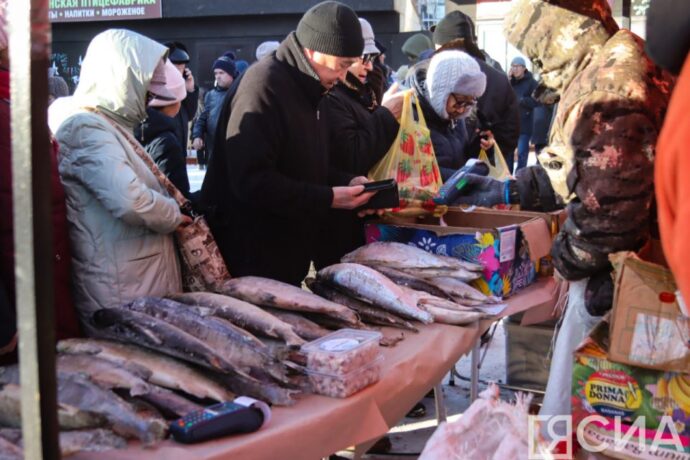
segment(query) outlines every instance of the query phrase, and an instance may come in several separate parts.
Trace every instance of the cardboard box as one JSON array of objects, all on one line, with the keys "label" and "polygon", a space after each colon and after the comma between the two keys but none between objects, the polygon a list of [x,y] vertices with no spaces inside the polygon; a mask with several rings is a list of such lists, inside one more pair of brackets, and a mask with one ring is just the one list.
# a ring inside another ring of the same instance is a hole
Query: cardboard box
[{"label": "cardboard box", "polygon": [[690,350],[683,333],[686,326],[674,294],[676,286],[671,272],[662,266],[643,261],[631,253],[622,253],[612,257],[616,272],[616,279],[611,328],[611,344],[608,357],[611,361],[654,369],[681,372],[690,372]]},{"label": "cardboard box", "polygon": [[[609,331],[609,324],[603,320],[576,351],[572,379],[571,403],[574,429],[587,417],[595,414],[605,418],[606,422],[595,422],[582,427],[585,438],[591,445],[610,444],[605,453],[622,459],[657,458],[690,459],[690,376],[685,374],[655,370],[615,363],[607,359]],[[620,417],[620,436],[625,435],[636,422],[643,429],[616,450],[614,446],[616,417]],[[661,443],[663,448],[651,453],[640,452],[638,435],[642,438],[645,448],[651,452],[651,446]],[[674,447],[680,443],[684,452],[678,452]]]},{"label": "cardboard box", "polygon": [[366,225],[366,239],[368,243],[376,241],[394,241],[414,245],[430,252],[454,257],[464,260],[481,264],[484,268],[483,277],[474,282],[475,286],[487,295],[507,297],[532,284],[536,278],[537,261],[548,254],[550,247],[549,230],[545,221],[535,217],[509,215],[500,213],[467,212],[457,211],[450,211],[441,219],[429,216],[419,219],[406,219],[396,218],[373,222]]}]

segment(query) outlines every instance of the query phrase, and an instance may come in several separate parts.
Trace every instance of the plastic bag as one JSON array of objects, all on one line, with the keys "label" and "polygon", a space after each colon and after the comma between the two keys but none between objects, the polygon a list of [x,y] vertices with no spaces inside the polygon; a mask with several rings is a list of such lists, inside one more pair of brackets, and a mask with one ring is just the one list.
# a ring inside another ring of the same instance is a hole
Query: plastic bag
[{"label": "plastic bag", "polygon": [[[416,93],[412,90],[407,90],[404,94],[404,103],[400,121],[400,128],[396,139],[385,156],[369,171],[369,178],[373,180],[396,179],[399,187],[400,206],[391,210],[392,214],[411,216],[422,215],[431,213],[442,214],[446,208],[437,206],[433,199],[438,193],[442,183],[440,172],[431,141],[430,132],[426,124]],[[413,106],[416,110],[417,121],[414,116]]]},{"label": "plastic bag", "polygon": [[487,152],[482,149],[478,156],[478,160],[485,162],[489,167],[489,172],[488,176],[500,180],[504,180],[512,177],[511,171],[497,143],[494,143],[493,152],[494,161],[491,161]]}]

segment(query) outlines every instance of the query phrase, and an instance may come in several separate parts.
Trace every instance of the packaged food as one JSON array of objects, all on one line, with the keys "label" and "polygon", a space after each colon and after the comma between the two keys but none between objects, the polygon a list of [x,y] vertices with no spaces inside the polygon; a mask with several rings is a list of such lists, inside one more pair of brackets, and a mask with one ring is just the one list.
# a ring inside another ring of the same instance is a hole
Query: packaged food
[{"label": "packaged food", "polygon": [[375,360],[364,367],[355,370],[346,374],[332,374],[317,372],[307,369],[307,372],[314,392],[326,396],[340,398],[345,398],[370,385],[380,380],[381,366],[384,357],[380,354]]},{"label": "packaged food", "polygon": [[365,331],[350,329],[342,329],[302,346],[301,350],[307,357],[307,368],[312,371],[332,375],[344,375],[367,366],[379,357],[380,353],[379,342],[382,337],[381,333],[373,331]]}]

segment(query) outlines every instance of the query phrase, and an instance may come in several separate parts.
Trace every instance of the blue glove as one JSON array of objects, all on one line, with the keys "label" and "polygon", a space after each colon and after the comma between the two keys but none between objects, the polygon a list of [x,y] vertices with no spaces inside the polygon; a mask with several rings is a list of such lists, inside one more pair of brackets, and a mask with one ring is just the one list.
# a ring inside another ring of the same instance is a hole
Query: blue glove
[{"label": "blue glove", "polygon": [[491,207],[500,204],[507,204],[510,202],[509,191],[509,183],[513,180],[505,181],[501,181],[490,177],[473,174],[466,174],[463,179],[465,182],[460,191],[461,195],[455,200],[453,204],[475,205],[485,207]]}]

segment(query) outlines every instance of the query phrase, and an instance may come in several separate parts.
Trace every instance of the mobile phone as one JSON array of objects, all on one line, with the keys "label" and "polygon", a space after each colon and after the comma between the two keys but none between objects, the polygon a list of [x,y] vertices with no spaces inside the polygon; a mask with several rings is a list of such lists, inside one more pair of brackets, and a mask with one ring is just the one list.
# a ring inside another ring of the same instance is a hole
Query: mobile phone
[{"label": "mobile phone", "polygon": [[392,188],[397,188],[397,185],[395,179],[385,179],[385,180],[369,182],[364,184],[364,192],[379,191]]},{"label": "mobile phone", "polygon": [[386,209],[398,207],[400,203],[398,185],[394,178],[381,181],[377,181],[364,184],[365,192],[375,191],[377,192],[369,201],[359,208],[358,207],[357,211],[369,209]]}]

